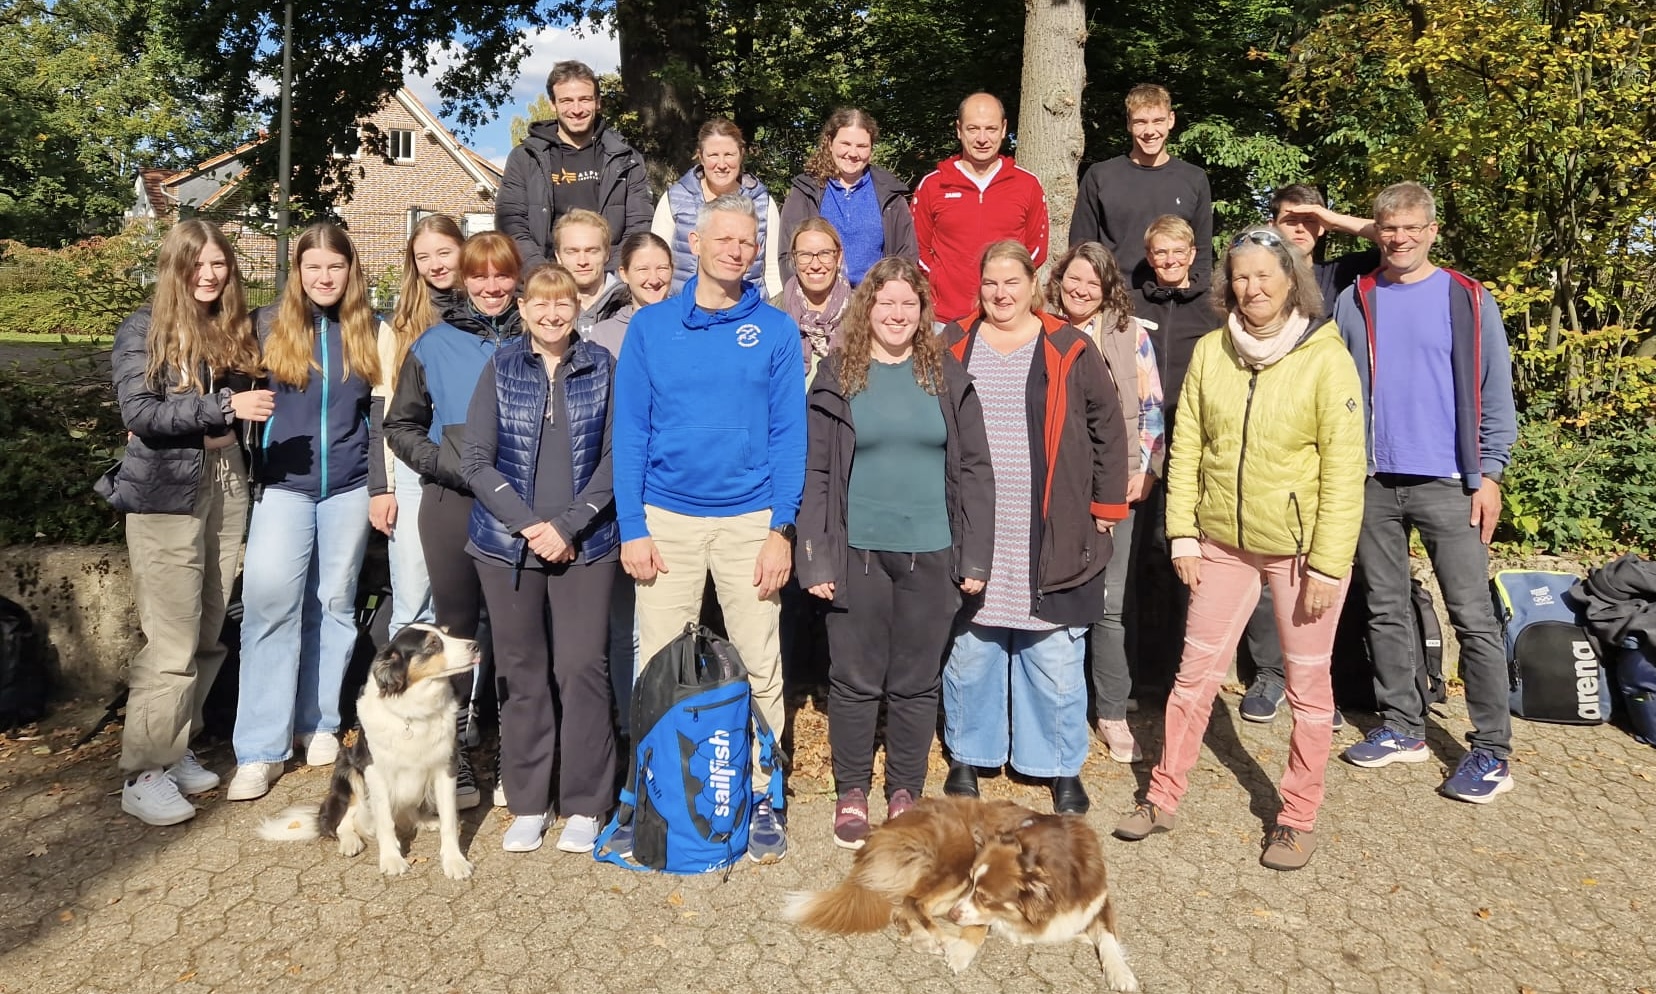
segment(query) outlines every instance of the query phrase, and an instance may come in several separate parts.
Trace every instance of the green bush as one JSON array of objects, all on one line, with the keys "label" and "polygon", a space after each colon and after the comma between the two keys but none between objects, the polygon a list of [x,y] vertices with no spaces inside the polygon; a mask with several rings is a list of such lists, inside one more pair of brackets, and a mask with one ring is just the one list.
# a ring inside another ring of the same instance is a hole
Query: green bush
[{"label": "green bush", "polygon": [[91,359],[76,359],[36,371],[0,370],[0,481],[0,545],[37,542],[87,544],[121,540],[118,516],[91,488],[96,479],[119,455],[124,432],[108,375]]},{"label": "green bush", "polygon": [[1584,428],[1542,413],[1527,415],[1520,425],[1518,442],[1503,481],[1504,511],[1500,536],[1526,552],[1609,554],[1627,550],[1656,548],[1656,422],[1644,415],[1603,420]]}]

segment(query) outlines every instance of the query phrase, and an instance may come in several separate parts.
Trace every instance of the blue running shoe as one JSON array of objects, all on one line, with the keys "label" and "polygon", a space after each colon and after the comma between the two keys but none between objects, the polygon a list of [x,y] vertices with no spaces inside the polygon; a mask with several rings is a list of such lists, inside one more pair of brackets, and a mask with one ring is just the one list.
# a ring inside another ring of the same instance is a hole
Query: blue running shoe
[{"label": "blue running shoe", "polygon": [[1396,762],[1415,763],[1429,761],[1430,755],[1424,740],[1404,735],[1386,726],[1382,726],[1373,730],[1361,741],[1347,748],[1343,754],[1346,761],[1363,768],[1380,768]]},{"label": "blue running shoe", "polygon": [[1507,761],[1499,759],[1487,750],[1474,749],[1463,758],[1452,775],[1445,781],[1440,789],[1445,796],[1470,803],[1489,803],[1497,796],[1514,788]]},{"label": "blue running shoe", "polygon": [[768,797],[756,801],[750,819],[749,828],[748,859],[764,864],[779,862],[787,853],[787,841],[782,821],[774,811]]},{"label": "blue running shoe", "polygon": [[1249,688],[1239,706],[1239,714],[1245,720],[1258,723],[1270,723],[1277,715],[1285,697],[1285,692],[1282,687],[1267,684],[1264,680],[1256,680],[1253,686]]}]

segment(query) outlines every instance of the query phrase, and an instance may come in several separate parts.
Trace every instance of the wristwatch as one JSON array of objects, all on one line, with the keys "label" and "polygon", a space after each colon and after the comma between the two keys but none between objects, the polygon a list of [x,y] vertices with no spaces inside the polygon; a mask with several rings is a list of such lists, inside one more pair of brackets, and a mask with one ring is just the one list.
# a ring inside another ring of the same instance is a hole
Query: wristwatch
[{"label": "wristwatch", "polygon": [[791,544],[796,541],[797,533],[797,529],[794,523],[789,523],[772,527],[770,531],[781,536]]}]

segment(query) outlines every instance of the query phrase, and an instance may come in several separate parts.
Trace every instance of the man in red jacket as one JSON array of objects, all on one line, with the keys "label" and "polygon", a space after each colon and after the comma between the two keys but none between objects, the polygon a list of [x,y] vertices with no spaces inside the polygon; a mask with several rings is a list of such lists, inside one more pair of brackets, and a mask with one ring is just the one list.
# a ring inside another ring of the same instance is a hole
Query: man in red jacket
[{"label": "man in red jacket", "polygon": [[1011,157],[999,154],[1007,129],[1004,107],[995,96],[976,92],[960,103],[955,128],[963,151],[943,161],[917,185],[912,207],[921,265],[931,281],[938,320],[959,320],[977,308],[980,257],[985,247],[998,240],[1013,239],[1024,243],[1038,267],[1046,263],[1048,252],[1048,217],[1044,191],[1035,175],[1018,167]]}]

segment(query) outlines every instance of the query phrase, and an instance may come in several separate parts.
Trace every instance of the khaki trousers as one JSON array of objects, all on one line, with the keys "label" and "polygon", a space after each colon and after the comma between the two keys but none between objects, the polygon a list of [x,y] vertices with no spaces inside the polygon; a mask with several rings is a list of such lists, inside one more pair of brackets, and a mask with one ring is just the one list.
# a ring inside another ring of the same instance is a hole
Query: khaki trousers
[{"label": "khaki trousers", "polygon": [[[639,634],[638,669],[699,618],[707,575],[711,573],[730,640],[747,668],[754,703],[778,740],[782,737],[784,718],[779,630],[780,596],[759,599],[753,582],[756,558],[769,535],[770,512],[765,510],[732,517],[694,517],[646,505],[646,524],[667,570],[648,583],[637,583],[637,611]],[[770,776],[759,770],[756,741],[753,783],[756,793],[768,789]]]},{"label": "khaki trousers", "polygon": [[127,514],[125,523],[136,605],[146,644],[129,663],[129,693],[120,761],[121,770],[132,774],[177,763],[203,724],[203,705],[228,651],[219,641],[231,588],[237,572],[248,513],[247,471],[239,448],[234,446],[205,452],[202,473],[192,514]]}]

